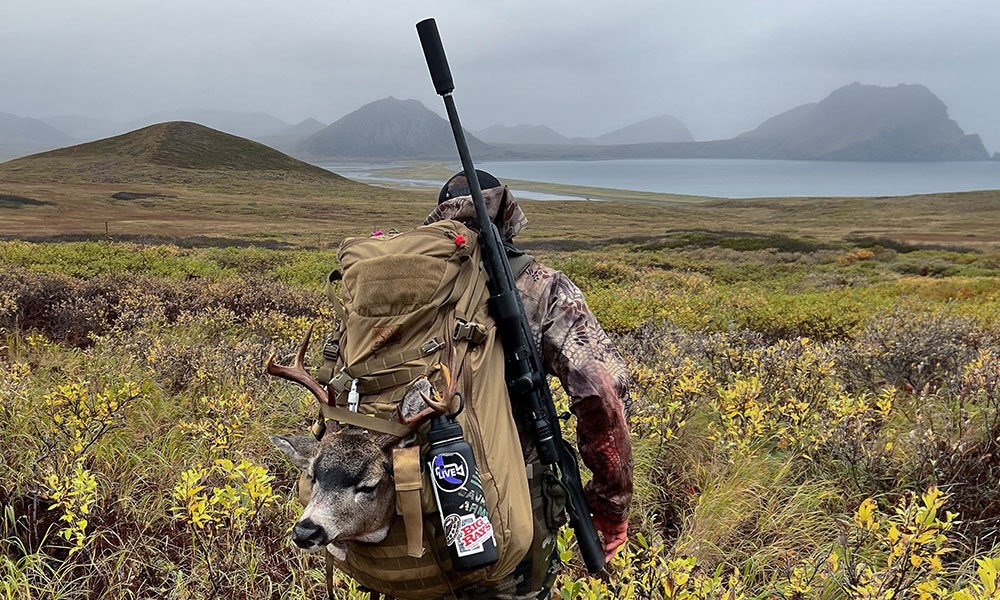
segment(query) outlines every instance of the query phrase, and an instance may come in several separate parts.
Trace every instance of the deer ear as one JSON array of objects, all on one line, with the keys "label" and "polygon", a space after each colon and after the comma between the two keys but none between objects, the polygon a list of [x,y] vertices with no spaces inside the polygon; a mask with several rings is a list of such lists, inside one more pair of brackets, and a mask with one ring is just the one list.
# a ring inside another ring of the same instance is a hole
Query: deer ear
[{"label": "deer ear", "polygon": [[318,442],[313,435],[304,435],[300,436],[269,436],[270,440],[275,447],[285,454],[294,465],[301,470],[307,469],[310,461],[314,455]]}]

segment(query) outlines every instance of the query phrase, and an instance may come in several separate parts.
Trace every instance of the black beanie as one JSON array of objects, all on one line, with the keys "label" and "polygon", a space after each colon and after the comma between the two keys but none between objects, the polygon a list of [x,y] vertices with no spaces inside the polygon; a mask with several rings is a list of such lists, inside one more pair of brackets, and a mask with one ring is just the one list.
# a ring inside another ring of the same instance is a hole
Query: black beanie
[{"label": "black beanie", "polygon": [[[456,174],[449,179],[440,190],[438,198],[438,204],[453,198],[470,195],[471,193],[464,171]],[[485,190],[502,186],[501,182],[492,175],[484,171],[476,169],[476,172],[481,190]]]}]

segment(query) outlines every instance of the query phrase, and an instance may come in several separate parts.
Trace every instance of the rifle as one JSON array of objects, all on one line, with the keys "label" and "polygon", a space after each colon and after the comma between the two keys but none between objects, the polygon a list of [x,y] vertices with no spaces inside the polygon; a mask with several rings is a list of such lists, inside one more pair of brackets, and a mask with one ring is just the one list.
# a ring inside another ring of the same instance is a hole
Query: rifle
[{"label": "rifle", "polygon": [[541,461],[559,473],[559,481],[566,491],[569,504],[570,524],[574,530],[587,569],[593,573],[603,571],[605,556],[591,517],[590,509],[584,495],[577,458],[573,448],[561,435],[560,420],[547,382],[543,363],[528,323],[500,235],[488,212],[452,95],[454,84],[435,20],[427,18],[416,25],[421,44],[436,91],[443,98],[464,171],[474,203],[480,230],[479,240],[485,269],[488,275],[488,310],[496,325],[505,354],[505,378],[511,402],[527,417],[532,436]]}]

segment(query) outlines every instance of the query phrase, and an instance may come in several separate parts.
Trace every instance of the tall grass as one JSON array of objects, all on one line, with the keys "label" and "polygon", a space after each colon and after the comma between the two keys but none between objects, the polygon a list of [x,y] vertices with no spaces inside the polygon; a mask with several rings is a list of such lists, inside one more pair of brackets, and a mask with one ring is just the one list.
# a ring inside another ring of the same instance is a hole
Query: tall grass
[{"label": "tall grass", "polygon": [[[874,598],[892,584],[896,598],[990,598],[981,570],[996,554],[1000,525],[1000,328],[1000,269],[980,253],[803,244],[784,238],[743,243],[696,237],[660,246],[542,255],[581,283],[590,304],[624,351],[633,371],[636,488],[630,542],[614,562],[608,581],[590,580],[571,558],[558,579],[562,598]],[[267,443],[266,434],[306,430],[314,411],[309,396],[264,376],[261,364],[268,353],[289,354],[310,322],[329,331],[334,317],[319,288],[335,257],[327,251],[153,247],[103,243],[40,244],[0,243],[0,506],[3,512],[0,588],[3,598],[316,598],[324,596],[321,560],[296,553],[286,535],[299,509],[293,491],[295,473]],[[927,514],[925,495],[937,487],[943,492],[930,523],[947,539],[944,546],[893,543],[893,531],[922,526],[906,515]],[[915,261],[945,260],[958,271],[914,275],[907,265]],[[211,491],[226,486],[251,509],[239,518]],[[226,468],[240,463],[267,480],[265,494]],[[365,597],[344,580],[340,598]],[[904,572],[897,556],[921,563]],[[559,541],[567,553],[574,543],[568,532]],[[182,487],[186,476],[205,488]]]}]

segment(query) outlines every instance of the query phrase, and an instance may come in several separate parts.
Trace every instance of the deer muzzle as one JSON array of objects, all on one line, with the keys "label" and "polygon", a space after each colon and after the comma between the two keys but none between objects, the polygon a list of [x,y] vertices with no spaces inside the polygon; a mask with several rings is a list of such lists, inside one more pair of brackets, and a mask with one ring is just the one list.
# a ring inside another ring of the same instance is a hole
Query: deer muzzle
[{"label": "deer muzzle", "polygon": [[292,540],[298,547],[306,550],[319,548],[328,544],[330,540],[325,529],[310,518],[300,520],[296,523],[292,530],[291,536]]}]

